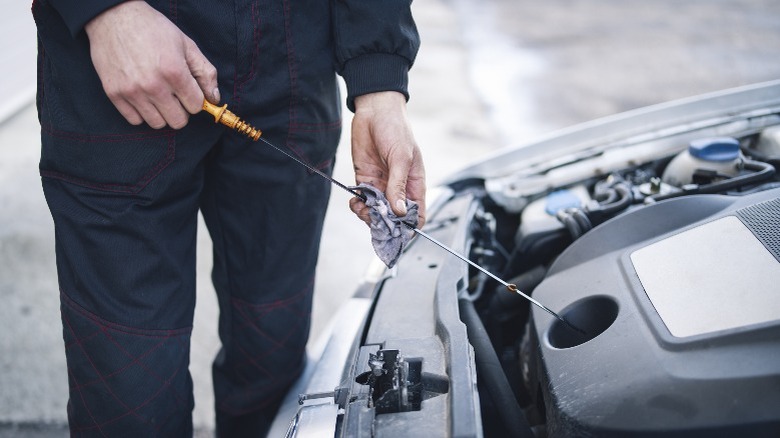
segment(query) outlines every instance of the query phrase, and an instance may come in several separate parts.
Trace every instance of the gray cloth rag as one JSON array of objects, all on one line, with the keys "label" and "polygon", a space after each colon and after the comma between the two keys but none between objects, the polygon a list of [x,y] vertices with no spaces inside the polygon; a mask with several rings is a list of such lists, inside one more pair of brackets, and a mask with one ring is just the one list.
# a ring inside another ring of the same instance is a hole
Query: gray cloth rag
[{"label": "gray cloth rag", "polygon": [[370,209],[369,214],[371,223],[370,230],[373,248],[378,257],[390,268],[395,265],[402,251],[415,234],[412,229],[401,222],[407,223],[416,229],[418,222],[418,203],[406,199],[407,214],[401,218],[394,214],[384,193],[369,184],[364,183],[352,188],[358,190],[367,197],[366,204]]}]

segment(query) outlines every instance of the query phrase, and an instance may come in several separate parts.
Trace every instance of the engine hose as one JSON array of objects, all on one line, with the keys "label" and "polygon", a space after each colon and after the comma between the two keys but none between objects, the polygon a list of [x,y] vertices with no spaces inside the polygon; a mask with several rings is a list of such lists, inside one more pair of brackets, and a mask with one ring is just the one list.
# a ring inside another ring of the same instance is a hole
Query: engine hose
[{"label": "engine hose", "polygon": [[482,381],[509,436],[527,438],[534,438],[534,435],[526,417],[513,393],[505,373],[502,368],[497,355],[475,308],[473,302],[467,299],[458,299],[461,318],[466,326],[469,339],[474,349],[476,365],[479,379]]},{"label": "engine hose", "polygon": [[571,215],[578,224],[582,232],[582,234],[586,233],[591,230],[593,226],[591,222],[585,213],[580,209],[574,209],[570,211]]},{"label": "engine hose", "polygon": [[744,164],[744,168],[748,170],[754,171],[754,173],[736,177],[710,184],[699,186],[686,190],[647,197],[653,201],[658,201],[681,196],[693,194],[711,194],[723,192],[759,182],[772,177],[775,173],[775,168],[771,164],[765,163],[759,161],[745,160]]},{"label": "engine hose", "polygon": [[606,216],[610,216],[629,207],[633,201],[633,197],[630,189],[626,183],[619,183],[614,185],[614,190],[618,193],[619,199],[613,203],[607,204],[601,204],[595,209],[588,213],[595,213]]},{"label": "engine hose", "polygon": [[573,240],[577,240],[584,233],[577,221],[569,214],[563,210],[559,210],[556,214],[557,219],[566,227],[570,234]]},{"label": "engine hose", "polygon": [[611,187],[607,189],[602,193],[598,194],[595,198],[600,204],[610,204],[618,200],[618,196],[616,191]]},{"label": "engine hose", "polygon": [[768,163],[775,167],[780,166],[780,155],[768,155],[756,150],[745,147],[740,148],[744,155],[749,156],[755,160]]}]

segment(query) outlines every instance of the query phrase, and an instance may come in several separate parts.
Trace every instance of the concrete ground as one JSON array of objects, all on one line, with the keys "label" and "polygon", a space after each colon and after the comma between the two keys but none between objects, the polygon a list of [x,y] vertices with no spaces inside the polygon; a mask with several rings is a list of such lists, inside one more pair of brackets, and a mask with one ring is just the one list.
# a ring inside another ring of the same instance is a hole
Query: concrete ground
[{"label": "concrete ground", "polygon": [[[522,143],[548,131],[601,116],[667,100],[780,77],[780,4],[774,0],[658,0],[651,2],[635,0],[552,0],[545,2],[506,0],[424,0],[412,4],[424,43],[412,72],[409,112],[418,142],[423,150],[430,183],[504,145]],[[25,104],[16,115],[0,123],[0,300],[0,437],[67,437],[65,410],[67,390],[54,264],[52,223],[41,193],[37,170],[38,126],[33,104]],[[348,195],[335,189],[326,220],[316,290],[312,338],[316,338],[342,300],[351,294],[372,257],[367,230],[347,209]],[[195,424],[199,435],[208,436],[213,425],[209,366],[218,345],[216,334],[216,305],[209,279],[210,245],[205,228],[201,228],[198,256],[198,298],[191,366],[196,392]],[[348,147],[341,147],[335,177],[344,182],[352,182]],[[343,143],[348,146],[348,128]]]}]

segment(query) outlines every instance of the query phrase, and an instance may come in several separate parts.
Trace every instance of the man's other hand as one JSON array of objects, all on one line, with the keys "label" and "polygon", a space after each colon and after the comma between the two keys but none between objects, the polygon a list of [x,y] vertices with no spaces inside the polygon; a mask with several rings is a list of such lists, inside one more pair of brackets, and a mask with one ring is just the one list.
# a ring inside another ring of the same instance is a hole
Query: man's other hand
[{"label": "man's other hand", "polygon": [[[420,150],[415,140],[407,117],[405,96],[397,92],[390,91],[367,94],[355,98],[355,113],[352,124],[352,156],[356,183],[368,183],[385,193],[393,211],[398,217],[406,214],[405,199],[409,199],[419,204],[419,229],[425,224],[425,172]],[[366,223],[370,223],[367,206],[358,198],[350,199],[351,210]]]}]

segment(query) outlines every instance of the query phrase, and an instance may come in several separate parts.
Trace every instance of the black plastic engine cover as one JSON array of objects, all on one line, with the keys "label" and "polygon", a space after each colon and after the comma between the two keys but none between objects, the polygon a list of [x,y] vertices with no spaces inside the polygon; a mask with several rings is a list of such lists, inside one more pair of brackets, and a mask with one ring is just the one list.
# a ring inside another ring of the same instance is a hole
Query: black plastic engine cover
[{"label": "black plastic engine cover", "polygon": [[528,370],[531,390],[540,392],[545,404],[548,432],[552,436],[626,436],[669,435],[734,436],[735,432],[751,436],[780,436],[780,189],[740,197],[704,195],[673,199],[632,211],[599,226],[571,245],[554,263],[547,278],[534,290],[534,297],[588,333],[585,337],[571,330],[540,309],[534,309]]}]

